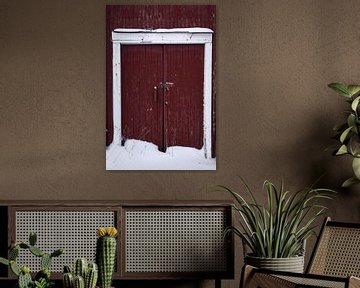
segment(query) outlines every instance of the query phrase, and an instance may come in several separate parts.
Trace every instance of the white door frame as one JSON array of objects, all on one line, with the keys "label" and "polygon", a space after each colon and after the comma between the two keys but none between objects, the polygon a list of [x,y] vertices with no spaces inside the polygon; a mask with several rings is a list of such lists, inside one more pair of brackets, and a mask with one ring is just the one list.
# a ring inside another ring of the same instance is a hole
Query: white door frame
[{"label": "white door frame", "polygon": [[204,104],[203,115],[204,122],[203,125],[203,147],[206,158],[211,158],[212,142],[211,132],[212,112],[212,30],[207,28],[185,28],[163,29],[148,30],[142,29],[116,29],[112,32],[113,52],[113,108],[114,136],[113,144],[121,144],[122,139],[121,130],[121,45],[152,44],[204,44],[204,76],[203,99]]}]

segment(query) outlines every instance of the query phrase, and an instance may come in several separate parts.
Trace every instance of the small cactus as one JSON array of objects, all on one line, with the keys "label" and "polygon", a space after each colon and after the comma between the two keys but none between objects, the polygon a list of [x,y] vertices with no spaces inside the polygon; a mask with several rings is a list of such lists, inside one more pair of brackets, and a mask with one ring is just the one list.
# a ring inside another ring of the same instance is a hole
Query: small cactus
[{"label": "small cactus", "polygon": [[15,247],[9,250],[8,253],[9,260],[13,260],[15,261],[19,254],[19,246],[15,246]]},{"label": "small cactus", "polygon": [[89,263],[87,273],[86,271],[85,284],[85,288],[95,288],[96,286],[97,281],[98,277],[98,267],[96,263]]},{"label": "small cactus", "polygon": [[30,245],[29,250],[32,254],[38,257],[39,257],[43,256],[44,252],[41,251],[38,247]]},{"label": "small cactus", "polygon": [[64,253],[64,249],[59,249],[55,250],[55,251],[51,253],[51,257],[57,257]]},{"label": "small cactus", "polygon": [[30,271],[28,267],[27,266],[23,266],[19,275],[18,282],[18,284],[19,288],[28,288],[31,283],[32,283],[32,279],[30,273],[29,273]]},{"label": "small cactus", "polygon": [[12,259],[9,263],[11,269],[13,273],[17,276],[19,276],[19,275],[21,271],[19,267],[17,266],[15,261],[13,260]]},{"label": "small cactus", "polygon": [[88,262],[86,258],[77,258],[74,264],[74,271],[72,274],[69,266],[64,266],[63,281],[63,288],[95,288],[97,283],[98,275],[98,269],[96,263],[91,263],[87,264]]},{"label": "small cactus", "polygon": [[85,285],[84,280],[82,276],[77,275],[77,276],[74,277],[73,287],[76,288],[85,288]]},{"label": "small cactus", "polygon": [[63,283],[63,287],[66,288],[73,288],[74,284],[74,275],[73,277],[72,273],[64,273],[62,279]]},{"label": "small cactus", "polygon": [[51,276],[50,270],[49,272],[48,268],[45,268],[41,270],[35,275],[35,280],[39,280],[38,281],[42,279],[42,278],[45,279],[50,279],[50,274]]},{"label": "small cactus", "polygon": [[101,288],[110,288],[111,286],[112,276],[114,269],[116,254],[116,241],[117,231],[115,227],[109,227],[103,228],[97,228],[97,235],[100,237],[97,239],[96,256],[97,263],[99,270],[99,280]]},{"label": "small cactus", "polygon": [[[36,246],[37,237],[35,233],[30,233],[29,240],[29,244],[23,242],[17,243],[12,239],[8,252],[8,259],[0,257],[0,263],[9,266],[12,271],[18,278],[18,284],[19,288],[39,287],[51,287],[52,282],[50,280],[50,273],[49,268],[53,257],[59,256],[63,253],[63,249],[59,249],[50,254],[45,253]],[[21,268],[17,265],[16,260],[19,254],[19,249],[29,250],[29,252],[38,257],[41,257],[41,264],[40,262],[41,270],[35,275],[35,281],[33,281],[30,274],[30,270],[28,266],[22,266]]]},{"label": "small cactus", "polygon": [[35,246],[37,241],[37,234],[33,232],[31,232],[29,236],[29,243],[31,246]]},{"label": "small cactus", "polygon": [[40,262],[41,269],[47,268],[48,269],[49,269],[52,261],[52,258],[50,254],[46,253],[44,253],[41,258],[41,264]]},{"label": "small cactus", "polygon": [[25,249],[29,249],[30,246],[28,244],[24,243],[20,243],[19,246],[20,248]]},{"label": "small cactus", "polygon": [[88,266],[88,262],[86,258],[78,258],[75,262],[74,270],[74,274],[77,276],[81,276],[84,280],[85,279],[86,273]]}]

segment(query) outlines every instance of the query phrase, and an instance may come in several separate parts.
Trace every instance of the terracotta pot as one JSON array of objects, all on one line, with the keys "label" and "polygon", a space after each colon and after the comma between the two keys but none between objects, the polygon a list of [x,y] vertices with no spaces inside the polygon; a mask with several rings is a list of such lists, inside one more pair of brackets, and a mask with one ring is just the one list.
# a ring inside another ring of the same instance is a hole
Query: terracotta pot
[{"label": "terracotta pot", "polygon": [[246,255],[245,259],[245,263],[252,266],[260,268],[278,271],[282,271],[293,272],[303,273],[304,271],[304,256],[298,256],[286,258],[269,258],[257,257],[249,255]]}]

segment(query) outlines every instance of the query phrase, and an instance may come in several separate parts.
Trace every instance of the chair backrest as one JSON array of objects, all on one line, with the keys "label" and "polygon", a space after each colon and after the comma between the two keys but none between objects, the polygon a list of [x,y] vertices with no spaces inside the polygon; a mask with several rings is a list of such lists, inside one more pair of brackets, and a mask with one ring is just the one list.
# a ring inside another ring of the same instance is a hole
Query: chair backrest
[{"label": "chair backrest", "polygon": [[311,257],[307,271],[307,273],[334,276],[353,276],[360,277],[360,224],[351,223],[335,222],[328,218],[326,218],[322,228],[312,256]]}]

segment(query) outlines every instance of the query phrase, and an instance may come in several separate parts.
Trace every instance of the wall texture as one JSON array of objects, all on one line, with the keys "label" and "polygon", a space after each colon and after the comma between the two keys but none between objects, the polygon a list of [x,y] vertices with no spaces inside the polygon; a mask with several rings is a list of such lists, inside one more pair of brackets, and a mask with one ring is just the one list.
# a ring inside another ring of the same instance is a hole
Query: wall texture
[{"label": "wall texture", "polygon": [[[338,220],[360,222],[359,186],[345,191],[339,188],[341,182],[352,172],[347,158],[333,158],[325,148],[331,144],[332,126],[340,120],[346,107],[344,100],[326,87],[329,82],[360,82],[360,22],[355,20],[360,13],[360,1],[306,0],[302,1],[272,0],[196,1],[196,4],[217,4],[217,158],[218,168],[216,172],[105,172],[105,4],[129,4],[130,1],[0,0],[0,200],[49,199],[95,199],[184,200],[231,199],[211,187],[215,184],[224,184],[235,188],[241,185],[236,175],[244,177],[260,198],[265,200],[265,195],[261,188],[264,178],[279,183],[283,178],[289,190],[306,186],[325,172],[320,185],[340,190],[336,201],[331,202],[328,214]],[[130,4],[194,4],[193,1],[135,1]],[[236,281],[225,281],[225,287],[237,287],[239,278],[238,272]],[[240,252],[235,252],[238,258],[236,269],[240,271]]]}]

